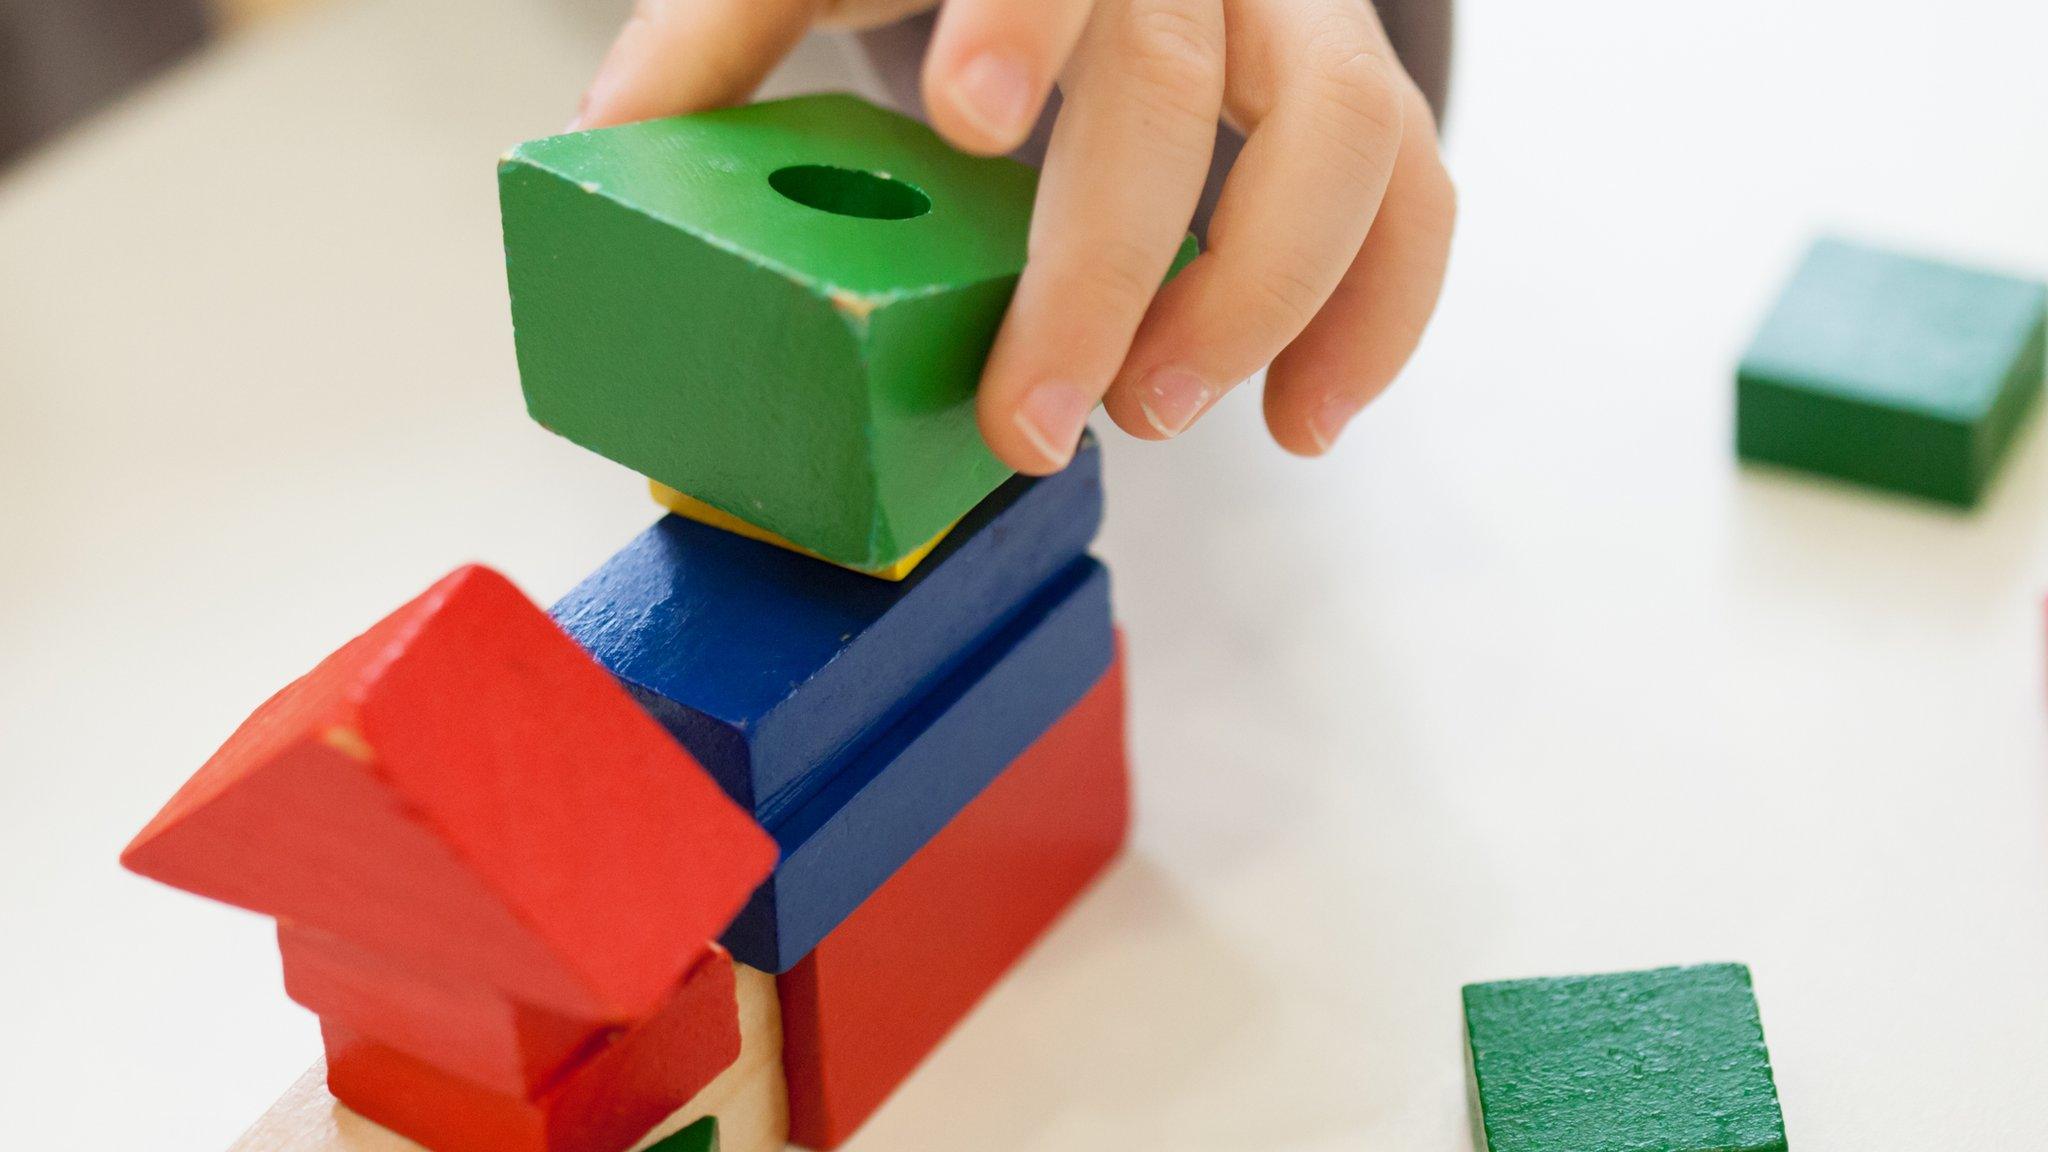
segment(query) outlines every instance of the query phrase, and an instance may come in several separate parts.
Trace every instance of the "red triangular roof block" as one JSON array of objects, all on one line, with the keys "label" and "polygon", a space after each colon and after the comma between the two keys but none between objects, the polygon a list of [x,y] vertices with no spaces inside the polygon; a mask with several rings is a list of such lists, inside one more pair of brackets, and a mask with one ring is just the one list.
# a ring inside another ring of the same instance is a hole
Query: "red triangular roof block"
[{"label": "red triangular roof block", "polygon": [[535,1004],[596,1019],[634,1020],[657,1006],[775,865],[775,843],[547,614],[489,568],[458,569],[263,704],[123,851],[124,866],[173,886],[326,931],[431,973],[483,983]]}]

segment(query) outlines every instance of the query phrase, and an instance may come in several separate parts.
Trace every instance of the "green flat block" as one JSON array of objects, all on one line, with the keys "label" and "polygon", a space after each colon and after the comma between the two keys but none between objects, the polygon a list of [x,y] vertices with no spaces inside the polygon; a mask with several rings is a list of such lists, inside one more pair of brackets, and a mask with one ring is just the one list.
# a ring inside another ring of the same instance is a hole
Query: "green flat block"
[{"label": "green flat block", "polygon": [[530,412],[544,427],[826,559],[862,569],[883,568],[937,536],[1010,475],[980,439],[972,404],[980,372],[1023,265],[1037,173],[1016,162],[956,153],[923,124],[848,96],[827,94],[536,140],[518,147],[499,164],[504,235],[520,374]]},{"label": "green flat block", "polygon": [[2042,390],[2048,334],[2048,289],[2037,283],[1823,239],[1815,244],[1741,361],[1737,381],[1737,450],[1742,458],[1802,469],[1968,507],[1976,503],[1996,471],[2030,404]]},{"label": "green flat block", "polygon": [[1737,963],[1603,975],[1476,984],[1463,988],[1470,1056],[1487,1152],[1783,1152],[1787,1143],[1748,968]]},{"label": "green flat block", "polygon": [[707,1116],[689,1125],[647,1148],[643,1152],[719,1152],[718,1124],[716,1118]]}]

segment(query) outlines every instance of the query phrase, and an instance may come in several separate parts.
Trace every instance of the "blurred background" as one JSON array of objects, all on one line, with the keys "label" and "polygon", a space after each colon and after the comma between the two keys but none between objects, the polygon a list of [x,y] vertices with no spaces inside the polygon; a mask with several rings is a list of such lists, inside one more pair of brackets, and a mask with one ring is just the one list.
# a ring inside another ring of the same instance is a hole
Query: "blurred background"
[{"label": "blurred background", "polygon": [[[1101,543],[1129,638],[1138,819],[1129,855],[860,1136],[850,1152],[1466,1151],[1460,982],[1729,959],[1752,965],[1792,1139],[1803,1152],[2040,1147],[2048,1122],[2048,755],[2041,604],[2048,587],[2048,438],[2032,419],[1983,509],[1969,516],[1733,462],[1732,365],[1810,238],[1827,231],[2038,277],[2048,273],[2048,5],[2035,0],[1461,0],[1448,152],[1463,211],[1443,306],[1411,368],[1326,461],[1295,461],[1266,441],[1252,384],[1176,443],[1154,448],[1103,427],[1109,512]],[[120,873],[118,849],[263,697],[459,562],[485,560],[549,603],[657,515],[636,477],[535,427],[521,408],[507,312],[493,158],[564,124],[626,5],[616,0],[4,0],[0,8],[0,644],[0,1148],[218,1152],[316,1057],[316,1022],[284,997],[269,922]],[[769,91],[870,85],[841,43],[806,41]]]},{"label": "blurred background", "polygon": [[[361,6],[360,0],[0,0],[0,168],[143,84],[186,61],[217,41],[233,39],[324,4]],[[601,45],[628,7],[620,0],[557,0],[564,28],[584,30]]]},{"label": "blurred background", "polygon": [[228,34],[305,2],[298,0],[7,0],[0,7],[0,165],[195,51],[215,35]]}]

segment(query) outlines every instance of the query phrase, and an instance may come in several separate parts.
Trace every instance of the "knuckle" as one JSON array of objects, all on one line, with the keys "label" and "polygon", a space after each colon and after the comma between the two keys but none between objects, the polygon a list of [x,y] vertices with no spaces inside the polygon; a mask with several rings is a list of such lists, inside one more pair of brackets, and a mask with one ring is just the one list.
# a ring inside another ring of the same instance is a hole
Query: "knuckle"
[{"label": "knuckle", "polygon": [[1360,19],[1325,20],[1311,35],[1305,56],[1310,86],[1327,114],[1351,135],[1370,136],[1388,142],[1399,139],[1404,119],[1406,76]]},{"label": "knuckle", "polygon": [[1087,276],[1079,278],[1093,306],[1114,309],[1128,309],[1141,306],[1156,293],[1165,270],[1164,266],[1153,254],[1137,244],[1122,238],[1108,238],[1097,243],[1086,267]]},{"label": "knuckle", "polygon": [[1132,140],[1133,147],[1163,163],[1174,164],[1192,160],[1196,154],[1210,147],[1216,130],[1215,102],[1184,86],[1170,85],[1146,85],[1133,92],[1129,99],[1135,122],[1142,126],[1143,134]]},{"label": "knuckle", "polygon": [[1330,160],[1329,176],[1332,189],[1343,189],[1346,195],[1363,195],[1376,186],[1382,185],[1396,155],[1394,144],[1383,139],[1376,131],[1362,130],[1356,122],[1342,117],[1324,116],[1314,120],[1317,136],[1327,149],[1326,155]]},{"label": "knuckle", "polygon": [[1441,147],[1440,126],[1435,112],[1420,88],[1408,77],[1403,84],[1404,128],[1407,135],[1427,142],[1428,147],[1433,151]]},{"label": "knuckle", "polygon": [[1425,162],[1424,170],[1433,201],[1438,204],[1446,221],[1454,221],[1458,215],[1460,194],[1455,178],[1444,161],[1435,116],[1417,88],[1411,94],[1409,120],[1416,130],[1404,141],[1404,147],[1412,148],[1423,155]]},{"label": "knuckle", "polygon": [[1265,325],[1289,337],[1307,324],[1319,310],[1327,295],[1327,287],[1308,274],[1306,270],[1310,265],[1298,259],[1274,263],[1253,279],[1252,283]]},{"label": "knuckle", "polygon": [[1440,152],[1434,132],[1422,131],[1427,122],[1416,126],[1403,141],[1396,177],[1412,187],[1413,210],[1424,223],[1446,233],[1453,230],[1459,214],[1459,189]]},{"label": "knuckle", "polygon": [[1223,48],[1219,27],[1204,17],[1205,5],[1190,5],[1183,0],[1136,0],[1128,8],[1122,29],[1123,56],[1134,75],[1150,86],[1176,94],[1179,99],[1192,102],[1221,85]]},{"label": "knuckle", "polygon": [[1452,231],[1460,212],[1459,191],[1455,181],[1439,161],[1434,166],[1433,187],[1430,199],[1436,210],[1437,217],[1445,232]]}]

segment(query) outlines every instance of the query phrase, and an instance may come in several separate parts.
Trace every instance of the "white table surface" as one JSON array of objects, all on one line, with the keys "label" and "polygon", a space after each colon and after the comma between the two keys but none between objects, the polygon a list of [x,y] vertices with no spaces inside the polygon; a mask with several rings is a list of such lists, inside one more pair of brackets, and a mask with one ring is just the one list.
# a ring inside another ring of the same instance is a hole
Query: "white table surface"
[{"label": "white table surface", "polygon": [[[1465,1150],[1461,982],[1727,958],[1753,965],[1792,1139],[1800,1152],[2038,1147],[2048,1132],[2048,780],[2040,597],[2048,588],[2048,440],[2036,421],[1990,507],[1973,518],[1732,466],[1729,366],[1809,232],[1834,227],[2041,273],[2048,270],[2048,6],[1995,0],[1732,0],[1716,5],[1465,0],[1452,155],[1466,209],[1447,300],[1414,369],[1327,462],[1297,463],[1264,442],[1248,392],[1168,448],[1109,435],[1111,517],[1102,542],[1132,641],[1140,820],[1130,855],[868,1128],[857,1149]],[[316,1055],[315,1022],[283,998],[268,923],[121,874],[118,848],[266,693],[450,567],[477,557],[551,599],[655,516],[634,477],[528,423],[518,397],[502,284],[492,161],[505,146],[559,125],[601,46],[603,19],[540,0],[377,0],[316,13],[225,46],[0,181],[0,978],[6,1147],[220,1149]],[[831,83],[844,61],[821,44],[795,80]]]}]

